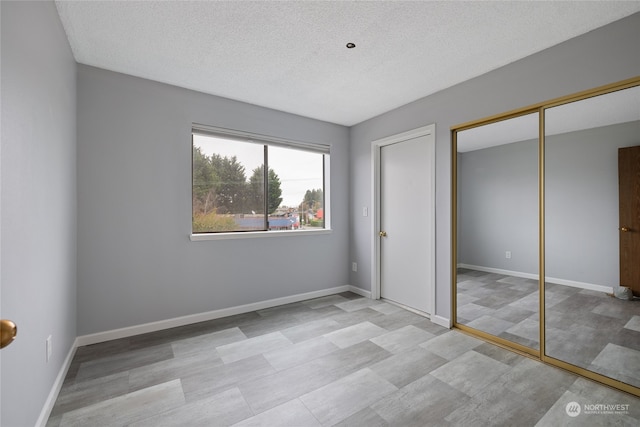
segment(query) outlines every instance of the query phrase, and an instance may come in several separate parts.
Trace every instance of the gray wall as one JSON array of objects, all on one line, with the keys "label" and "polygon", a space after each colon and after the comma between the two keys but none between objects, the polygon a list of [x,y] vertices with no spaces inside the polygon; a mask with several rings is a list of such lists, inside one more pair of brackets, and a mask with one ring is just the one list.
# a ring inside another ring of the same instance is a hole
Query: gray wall
[{"label": "gray wall", "polygon": [[545,273],[549,277],[607,286],[619,286],[619,235],[618,148],[640,145],[640,121],[633,122],[545,137],[545,191],[546,227]]},{"label": "gray wall", "polygon": [[[15,320],[19,331],[16,341],[1,351],[1,423],[3,427],[34,426],[76,335],[76,65],[53,2],[2,2],[1,6],[1,90],[2,94],[1,207],[1,317]],[[50,362],[46,363],[45,340],[50,334],[53,339],[53,353]]]},{"label": "gray wall", "polygon": [[[458,263],[508,270],[538,275],[538,140],[529,140],[458,154],[458,209]],[[513,256],[506,260],[505,251],[511,251]]]},{"label": "gray wall", "polygon": [[[78,334],[83,335],[324,289],[348,284],[348,178],[348,128],[271,110],[87,66],[78,66]],[[193,122],[313,143],[331,144],[331,218],[333,233],[326,235],[191,242],[191,126]]]},{"label": "gray wall", "polygon": [[598,86],[637,76],[640,72],[640,13],[626,18],[481,76],[419,100],[364,122],[351,128],[350,172],[351,176],[351,239],[350,258],[359,264],[358,272],[350,274],[350,283],[367,290],[371,289],[371,249],[373,236],[370,217],[361,217],[362,206],[371,207],[371,141],[432,123],[436,125],[436,314],[450,318],[451,260],[451,171],[450,126],[462,123]]}]

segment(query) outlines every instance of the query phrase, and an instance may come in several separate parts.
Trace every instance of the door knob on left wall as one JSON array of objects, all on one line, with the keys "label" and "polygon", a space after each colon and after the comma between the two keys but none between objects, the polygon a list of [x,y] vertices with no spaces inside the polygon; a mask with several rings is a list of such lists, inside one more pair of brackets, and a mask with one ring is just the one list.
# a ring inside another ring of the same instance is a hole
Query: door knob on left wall
[{"label": "door knob on left wall", "polygon": [[17,327],[15,323],[10,320],[6,319],[0,319],[0,349],[4,348],[12,342],[15,338],[17,334]]}]

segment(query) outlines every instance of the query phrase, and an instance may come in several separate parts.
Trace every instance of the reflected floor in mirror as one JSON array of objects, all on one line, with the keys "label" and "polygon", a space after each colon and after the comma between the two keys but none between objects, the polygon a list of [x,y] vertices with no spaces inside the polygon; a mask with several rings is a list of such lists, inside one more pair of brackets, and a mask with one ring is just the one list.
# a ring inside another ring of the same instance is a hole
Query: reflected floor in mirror
[{"label": "reflected floor in mirror", "polygon": [[[640,300],[620,300],[605,293],[550,283],[546,283],[546,354],[552,357],[635,386],[640,388]],[[532,348],[539,348],[536,335],[538,331],[538,281],[534,280],[467,269],[458,269],[458,322]]]},{"label": "reflected floor in mirror", "polygon": [[607,376],[640,388],[640,300],[621,300],[602,292],[598,292],[553,284],[546,284],[547,293],[567,297],[554,303],[547,297],[547,306],[545,316],[547,326],[546,335],[546,351],[547,355]]},{"label": "reflected floor in mirror", "polygon": [[459,268],[457,275],[457,322],[525,346],[539,350],[538,281],[536,280],[474,270]]}]

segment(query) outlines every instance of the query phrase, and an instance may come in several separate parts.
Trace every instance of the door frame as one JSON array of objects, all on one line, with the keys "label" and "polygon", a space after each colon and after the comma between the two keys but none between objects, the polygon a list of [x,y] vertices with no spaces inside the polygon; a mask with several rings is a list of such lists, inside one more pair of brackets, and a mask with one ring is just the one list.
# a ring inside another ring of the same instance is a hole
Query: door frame
[{"label": "door frame", "polygon": [[435,150],[435,123],[429,125],[379,139],[371,142],[372,174],[372,210],[371,233],[373,241],[371,257],[371,274],[372,280],[371,299],[381,299],[381,275],[380,269],[381,265],[380,238],[378,234],[380,230],[381,194],[381,178],[380,174],[381,158],[381,149],[385,146],[424,136],[429,136],[427,141],[429,157],[427,165],[431,176],[431,180],[429,200],[433,209],[432,220],[427,225],[432,237],[430,244],[431,254],[431,259],[427,260],[429,267],[428,293],[430,297],[428,314],[434,317],[435,313],[435,236]]}]

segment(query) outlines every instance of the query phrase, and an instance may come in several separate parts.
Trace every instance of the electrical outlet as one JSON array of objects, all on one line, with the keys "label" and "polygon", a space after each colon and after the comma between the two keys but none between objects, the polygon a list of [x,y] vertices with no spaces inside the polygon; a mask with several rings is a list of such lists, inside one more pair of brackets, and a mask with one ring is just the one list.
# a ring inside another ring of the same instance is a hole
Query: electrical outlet
[{"label": "electrical outlet", "polygon": [[507,259],[511,259],[512,254],[511,251],[506,251],[505,254],[505,258]]},{"label": "electrical outlet", "polygon": [[46,340],[46,362],[50,362],[49,361],[52,355],[52,337],[50,334]]},{"label": "electrical outlet", "polygon": [[363,217],[367,217],[368,215],[368,209],[367,207],[363,207],[362,210],[362,215]]},{"label": "electrical outlet", "polygon": [[357,264],[356,262],[352,262],[352,270],[353,272],[357,272]]}]

